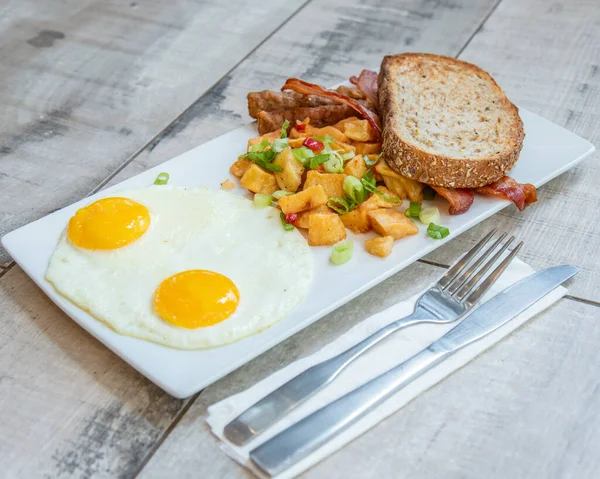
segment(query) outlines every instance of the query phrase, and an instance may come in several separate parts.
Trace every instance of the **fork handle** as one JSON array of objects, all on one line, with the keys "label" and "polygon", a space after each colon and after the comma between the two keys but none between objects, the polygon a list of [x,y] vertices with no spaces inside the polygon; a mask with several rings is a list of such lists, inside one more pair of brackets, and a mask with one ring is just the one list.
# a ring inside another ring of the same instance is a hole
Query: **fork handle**
[{"label": "fork handle", "polygon": [[413,314],[396,321],[377,331],[357,344],[335,356],[311,367],[287,382],[248,408],[224,428],[224,436],[235,445],[242,446],[271,426],[291,410],[307,399],[333,380],[345,367],[367,350],[389,335],[398,330],[428,319],[423,312],[417,309]]},{"label": "fork handle", "polygon": [[395,367],[322,408],[289,427],[250,452],[250,457],[257,466],[272,478],[315,451],[334,437],[338,435],[365,415],[374,407],[387,399],[404,386],[445,358],[450,353],[446,350],[431,347],[424,350],[403,363]]}]

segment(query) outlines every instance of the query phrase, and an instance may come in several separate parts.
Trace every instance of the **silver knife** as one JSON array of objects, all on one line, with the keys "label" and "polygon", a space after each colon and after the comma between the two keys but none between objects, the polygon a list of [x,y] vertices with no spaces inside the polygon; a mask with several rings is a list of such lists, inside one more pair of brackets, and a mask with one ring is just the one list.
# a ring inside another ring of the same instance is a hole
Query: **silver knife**
[{"label": "silver knife", "polygon": [[364,384],[294,424],[250,452],[250,459],[264,472],[272,476],[279,474],[310,454],[339,434],[362,417],[371,409],[387,399],[407,384],[461,349],[493,332],[532,305],[565,281],[577,274],[578,269],[572,266],[563,265],[548,268],[525,278],[504,290],[469,314],[462,322],[428,347],[406,361]]}]

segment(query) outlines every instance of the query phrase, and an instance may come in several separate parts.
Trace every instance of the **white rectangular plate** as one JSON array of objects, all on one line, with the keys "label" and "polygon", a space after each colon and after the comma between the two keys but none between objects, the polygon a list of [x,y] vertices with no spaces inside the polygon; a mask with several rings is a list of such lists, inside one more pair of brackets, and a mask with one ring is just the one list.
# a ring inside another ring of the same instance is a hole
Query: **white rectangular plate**
[{"label": "white rectangular plate", "polygon": [[[391,255],[384,260],[371,256],[364,251],[362,239],[349,234],[349,238],[355,238],[355,254],[351,261],[339,267],[328,262],[331,247],[313,248],[315,264],[315,279],[308,297],[288,316],[267,330],[229,345],[207,350],[183,351],[120,335],[59,295],[44,278],[46,267],[61,232],[76,210],[96,199],[121,190],[151,185],[160,171],[167,171],[170,176],[169,184],[187,186],[204,186],[217,189],[222,181],[229,177],[229,166],[245,148],[248,139],[257,135],[254,123],[235,130],[134,177],[7,234],[2,240],[3,245],[19,265],[58,306],[81,326],[132,366],[173,396],[180,398],[188,397],[239,367],[410,264],[512,203],[497,198],[478,196],[468,212],[458,216],[443,215],[441,223],[450,229],[451,235],[443,240],[433,240],[427,237],[424,226],[417,235],[402,239]],[[538,187],[575,165],[595,149],[591,143],[560,127],[531,113],[521,110],[526,132],[525,143],[517,165],[509,174],[518,181],[532,183]],[[447,211],[448,204],[439,199],[440,211]],[[233,193],[246,194],[239,186]]]}]

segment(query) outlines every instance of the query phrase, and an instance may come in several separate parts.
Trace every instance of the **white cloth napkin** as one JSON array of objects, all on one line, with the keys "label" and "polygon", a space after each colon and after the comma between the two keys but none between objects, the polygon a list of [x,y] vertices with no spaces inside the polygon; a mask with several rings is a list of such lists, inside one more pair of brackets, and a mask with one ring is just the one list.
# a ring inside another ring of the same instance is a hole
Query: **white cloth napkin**
[{"label": "white cloth napkin", "polygon": [[[456,325],[456,323],[444,325],[424,324],[411,327],[394,333],[352,363],[328,386],[284,417],[280,421],[244,447],[237,447],[226,440],[223,435],[223,427],[248,407],[306,369],[345,350],[386,325],[413,312],[418,294],[365,320],[316,353],[297,361],[278,371],[247,390],[219,402],[209,407],[206,420],[215,435],[222,441],[221,448],[233,459],[260,477],[265,477],[249,459],[249,452],[282,430],[365,382],[404,361],[426,347]],[[280,479],[295,477],[360,435],[490,347],[538,313],[544,310],[566,294],[567,289],[559,287],[498,330],[458,352],[411,383],[382,404],[372,410],[352,426],[312,454],[276,477]],[[486,300],[512,284],[534,272],[531,267],[516,258],[484,298]]]}]

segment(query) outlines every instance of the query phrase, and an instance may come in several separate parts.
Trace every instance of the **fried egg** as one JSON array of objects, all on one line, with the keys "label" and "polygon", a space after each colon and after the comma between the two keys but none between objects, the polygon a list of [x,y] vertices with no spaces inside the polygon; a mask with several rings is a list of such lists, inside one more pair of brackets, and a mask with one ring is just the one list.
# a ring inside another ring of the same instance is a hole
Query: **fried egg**
[{"label": "fried egg", "polygon": [[227,344],[267,328],[284,317],[306,296],[312,280],[313,270],[312,252],[299,231],[284,231],[275,208],[256,208],[249,200],[223,191],[165,186],[152,186],[100,199],[78,210],[70,220],[49,262],[46,278],[60,294],[119,333],[182,349],[197,349]]}]

